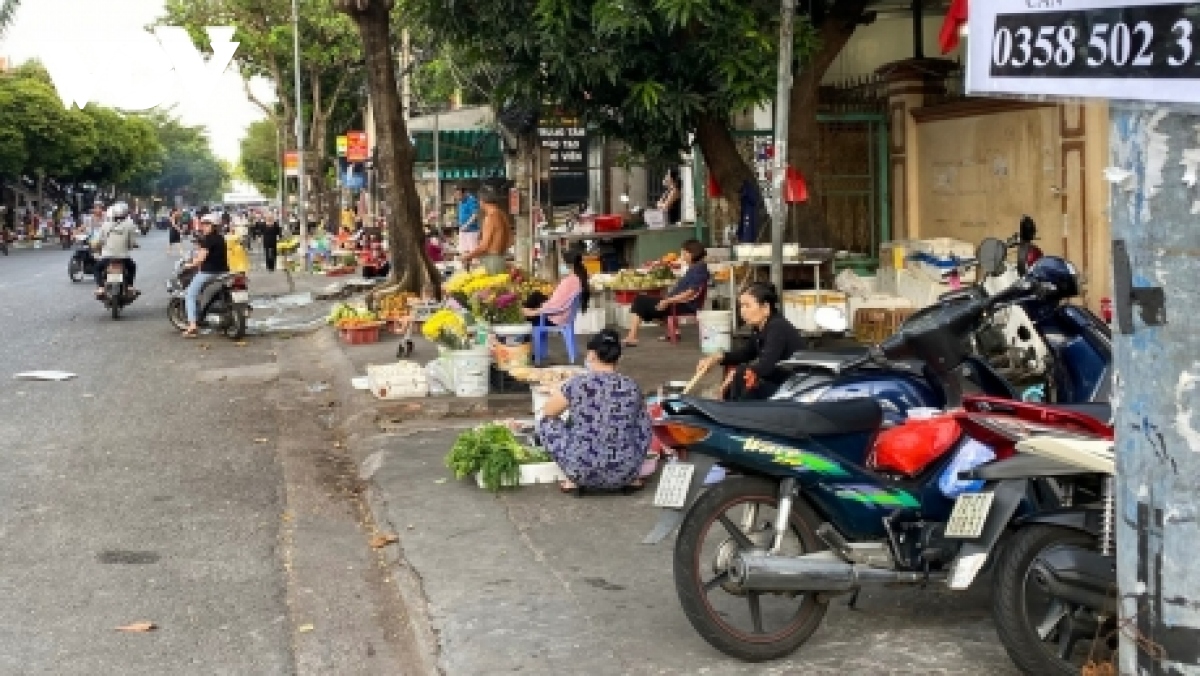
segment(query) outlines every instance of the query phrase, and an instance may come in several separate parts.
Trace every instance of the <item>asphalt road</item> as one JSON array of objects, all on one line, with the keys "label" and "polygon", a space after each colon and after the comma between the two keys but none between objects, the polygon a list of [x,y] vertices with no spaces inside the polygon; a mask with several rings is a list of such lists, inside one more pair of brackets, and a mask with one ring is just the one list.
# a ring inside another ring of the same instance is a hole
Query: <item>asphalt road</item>
[{"label": "asphalt road", "polygon": [[[281,469],[272,446],[262,441],[276,438],[276,416],[264,414],[263,383],[208,387],[196,384],[200,372],[272,362],[272,342],[260,339],[239,347],[221,337],[185,342],[167,324],[165,282],[171,266],[163,232],[154,232],[136,255],[142,296],[115,322],[92,296],[92,283],[71,284],[65,270],[70,253],[61,249],[15,250],[0,263],[0,462],[0,674],[286,674],[296,672],[286,597],[287,583],[279,552],[284,493]],[[79,376],[67,382],[17,382],[11,375],[33,369],[67,370]],[[116,628],[136,622],[153,622],[158,629],[150,633],[123,633]]]}]

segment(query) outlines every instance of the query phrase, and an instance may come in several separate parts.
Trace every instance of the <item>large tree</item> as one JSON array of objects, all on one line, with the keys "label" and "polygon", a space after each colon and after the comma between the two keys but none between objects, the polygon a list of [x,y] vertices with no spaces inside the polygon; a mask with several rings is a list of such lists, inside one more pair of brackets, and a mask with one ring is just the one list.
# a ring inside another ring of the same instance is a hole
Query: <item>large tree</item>
[{"label": "large tree", "polygon": [[21,4],[21,0],[0,0],[0,38],[2,38],[15,19],[17,10]]},{"label": "large tree", "polygon": [[377,168],[387,209],[387,223],[394,281],[403,289],[417,291],[424,287],[440,288],[438,272],[426,254],[419,196],[414,181],[414,152],[405,122],[399,94],[396,67],[395,41],[392,32],[392,12],[396,9],[395,0],[333,0],[334,6],[352,18],[358,29],[366,65],[367,82],[375,116],[377,159]]},{"label": "large tree", "polygon": [[206,132],[200,127],[185,125],[169,110],[153,111],[147,117],[163,150],[161,169],[151,180],[154,193],[167,200],[179,196],[189,203],[216,202],[229,185],[230,172],[213,153]]},{"label": "large tree", "polygon": [[271,195],[278,191],[279,184],[280,162],[278,146],[279,140],[277,127],[272,121],[263,119],[250,124],[240,144],[240,165],[242,173],[248,181],[258,189],[262,195]]}]

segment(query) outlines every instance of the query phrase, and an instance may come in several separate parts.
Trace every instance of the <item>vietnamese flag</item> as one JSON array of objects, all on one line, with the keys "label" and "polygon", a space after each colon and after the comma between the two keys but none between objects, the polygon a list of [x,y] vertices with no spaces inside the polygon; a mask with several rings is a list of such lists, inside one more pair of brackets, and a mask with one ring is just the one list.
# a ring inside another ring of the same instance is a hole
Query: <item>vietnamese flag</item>
[{"label": "vietnamese flag", "polygon": [[942,54],[946,54],[955,49],[959,42],[959,32],[961,27],[966,24],[968,15],[968,0],[953,0],[946,14],[939,36],[939,42]]}]

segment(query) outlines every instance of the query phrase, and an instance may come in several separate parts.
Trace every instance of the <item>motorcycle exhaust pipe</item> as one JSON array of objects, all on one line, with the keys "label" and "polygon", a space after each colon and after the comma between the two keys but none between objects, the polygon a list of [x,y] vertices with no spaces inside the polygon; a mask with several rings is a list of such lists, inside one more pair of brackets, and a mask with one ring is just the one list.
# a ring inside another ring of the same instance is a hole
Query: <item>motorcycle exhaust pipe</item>
[{"label": "motorcycle exhaust pipe", "polygon": [[945,574],[899,571],[849,563],[828,552],[801,556],[774,556],[761,552],[739,552],[730,563],[730,577],[733,582],[748,591],[778,591],[849,592],[868,583],[900,585],[921,583],[934,579],[943,579]]},{"label": "motorcycle exhaust pipe", "polygon": [[1104,556],[1096,551],[1073,545],[1058,545],[1039,554],[1032,566],[1032,578],[1037,586],[1051,596],[1110,615],[1117,614],[1117,597],[1116,562],[1114,557]]}]

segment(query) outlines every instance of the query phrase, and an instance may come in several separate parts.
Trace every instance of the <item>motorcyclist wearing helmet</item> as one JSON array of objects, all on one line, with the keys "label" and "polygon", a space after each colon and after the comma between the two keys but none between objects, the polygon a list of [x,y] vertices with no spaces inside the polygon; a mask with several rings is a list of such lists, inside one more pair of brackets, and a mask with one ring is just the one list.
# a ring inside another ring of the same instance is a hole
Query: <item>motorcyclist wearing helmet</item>
[{"label": "motorcyclist wearing helmet", "polygon": [[96,267],[95,277],[97,285],[96,297],[102,297],[105,292],[104,282],[109,260],[121,259],[125,261],[124,269],[125,281],[129,293],[136,295],[140,293],[135,289],[136,265],[130,254],[132,249],[138,248],[136,241],[137,227],[129,216],[128,206],[123,203],[118,203],[109,208],[105,221],[98,234],[98,241],[102,248],[100,260]]}]

